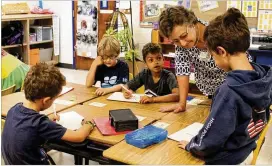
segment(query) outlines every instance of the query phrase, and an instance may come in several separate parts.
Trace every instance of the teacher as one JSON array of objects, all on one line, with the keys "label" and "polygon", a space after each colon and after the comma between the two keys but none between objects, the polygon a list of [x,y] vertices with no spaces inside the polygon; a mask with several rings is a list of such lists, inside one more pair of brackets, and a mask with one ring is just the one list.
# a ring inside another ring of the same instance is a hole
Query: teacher
[{"label": "teacher", "polygon": [[218,86],[220,86],[225,79],[226,73],[222,70],[217,67],[214,61],[208,53],[208,52],[203,39],[203,35],[206,27],[209,23],[199,20],[192,11],[188,10],[182,6],[177,6],[173,7],[170,7],[163,11],[160,16],[159,21],[159,29],[161,34],[165,37],[170,39],[176,47],[175,48],[175,70],[179,87],[180,102],[177,104],[169,107],[161,108],[161,112],[166,112],[170,111],[179,112],[186,110],[186,100],[188,95],[189,87],[189,77],[191,70],[192,65],[194,69],[196,85],[203,94],[211,98]]}]

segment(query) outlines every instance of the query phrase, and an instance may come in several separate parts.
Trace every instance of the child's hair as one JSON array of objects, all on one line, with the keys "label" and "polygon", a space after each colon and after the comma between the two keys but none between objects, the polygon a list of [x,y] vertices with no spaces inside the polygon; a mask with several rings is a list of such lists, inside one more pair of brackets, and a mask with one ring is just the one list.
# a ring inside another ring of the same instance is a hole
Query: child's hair
[{"label": "child's hair", "polygon": [[104,52],[110,52],[112,55],[119,56],[120,52],[120,44],[118,40],[112,35],[104,35],[100,42],[99,41],[98,48],[98,55],[102,56],[103,54],[104,56]]},{"label": "child's hair", "polygon": [[146,57],[149,53],[153,54],[157,53],[162,54],[162,50],[160,46],[157,44],[152,43],[149,43],[145,44],[142,50],[143,60],[146,61]]},{"label": "child's hair", "polygon": [[33,102],[38,99],[42,99],[43,98],[48,97],[52,98],[57,96],[62,90],[62,85],[63,87],[66,83],[65,77],[61,74],[58,68],[52,65],[49,65],[45,63],[38,63],[30,68],[29,72],[28,72],[24,81],[24,86],[25,90],[24,91],[26,99],[31,101]]},{"label": "child's hair", "polygon": [[171,34],[173,30],[174,26],[178,25],[191,24],[196,24],[197,22],[197,18],[194,13],[193,11],[187,9],[182,6],[176,6],[174,7],[170,7],[164,10],[161,14],[159,20],[159,27],[160,33],[164,36],[168,38]]},{"label": "child's hair", "polygon": [[212,21],[210,23],[206,28],[204,34],[204,39],[206,42],[208,49],[217,53],[218,53],[217,48],[219,46],[223,47],[229,54],[233,54],[239,52],[246,52],[248,49],[250,45],[250,33],[247,22],[245,17],[238,9],[234,8],[229,8],[227,12],[217,17]]}]

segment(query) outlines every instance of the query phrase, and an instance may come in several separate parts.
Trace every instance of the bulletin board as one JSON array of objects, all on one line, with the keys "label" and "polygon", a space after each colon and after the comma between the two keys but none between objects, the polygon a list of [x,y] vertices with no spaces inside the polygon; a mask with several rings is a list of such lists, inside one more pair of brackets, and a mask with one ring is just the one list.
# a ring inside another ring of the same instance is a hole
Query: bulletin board
[{"label": "bulletin board", "polygon": [[[191,10],[194,11],[195,15],[199,18],[205,21],[209,21],[222,14],[227,11],[227,1],[217,1],[218,3],[218,7],[214,9],[205,12],[201,12],[199,9],[198,4],[196,0],[191,0],[190,7]],[[140,1],[140,23],[141,21],[140,27],[147,28],[152,28],[154,22],[158,22],[159,16],[150,17],[146,17],[145,9],[146,5],[146,1]],[[258,17],[251,17],[246,18],[248,22],[249,28],[256,28],[257,26],[258,21]],[[172,6],[176,5],[173,3],[175,2],[177,6],[179,2],[174,0],[172,1],[174,2],[169,4],[169,1],[161,1],[167,3]],[[165,9],[160,9],[160,12],[164,10]],[[155,1],[154,4],[158,2],[156,1]]]}]

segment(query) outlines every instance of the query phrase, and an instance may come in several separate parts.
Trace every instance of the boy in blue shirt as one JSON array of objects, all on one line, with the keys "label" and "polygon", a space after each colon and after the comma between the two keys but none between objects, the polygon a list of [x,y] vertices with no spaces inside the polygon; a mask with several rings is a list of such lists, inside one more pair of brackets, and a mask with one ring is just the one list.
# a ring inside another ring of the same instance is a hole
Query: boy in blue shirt
[{"label": "boy in blue shirt", "polygon": [[259,135],[265,126],[269,118],[269,108],[272,98],[272,71],[270,67],[248,62],[246,52],[250,45],[250,34],[245,16],[237,9],[231,7],[226,13],[215,18],[206,29],[204,33],[204,37],[209,51],[218,67],[228,72],[225,82],[217,89],[213,99],[210,114],[203,127],[199,132],[189,143],[185,141],[181,141],[179,146],[190,152],[194,155],[204,160],[206,164],[231,164],[231,165],[243,163],[256,147],[256,141]]},{"label": "boy in blue shirt", "polygon": [[116,91],[116,85],[120,84],[124,84],[128,81],[129,77],[129,69],[127,63],[122,61],[118,59],[118,57],[120,53],[120,44],[118,40],[113,36],[109,35],[104,35],[100,42],[99,41],[98,50],[98,55],[99,55],[93,62],[88,73],[86,80],[86,85],[87,87],[91,87],[93,85],[98,81],[101,83],[101,88],[97,89],[96,94],[99,95],[104,95],[108,93]]},{"label": "boy in blue shirt", "polygon": [[48,117],[39,113],[40,112],[50,107],[62,90],[62,86],[66,84],[65,78],[56,67],[47,65],[44,62],[31,67],[30,71],[27,74],[24,82],[25,94],[27,101],[26,103],[18,103],[9,110],[7,115],[2,135],[2,144],[1,148],[2,152],[2,156],[6,165],[42,165],[49,164],[42,152],[44,150],[40,147],[48,140],[63,140],[73,142],[82,142],[90,133],[94,126],[91,122],[83,123],[83,126],[79,130],[74,131],[67,129],[52,120],[59,120],[58,116]]}]

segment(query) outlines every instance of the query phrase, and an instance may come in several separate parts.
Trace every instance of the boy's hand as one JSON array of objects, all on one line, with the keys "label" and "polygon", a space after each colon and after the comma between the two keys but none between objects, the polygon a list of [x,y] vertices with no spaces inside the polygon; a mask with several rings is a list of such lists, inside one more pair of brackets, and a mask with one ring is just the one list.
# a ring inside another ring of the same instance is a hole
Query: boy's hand
[{"label": "boy's hand", "polygon": [[180,148],[185,149],[186,145],[190,142],[184,141],[180,141],[178,145]]},{"label": "boy's hand", "polygon": [[108,94],[108,90],[105,88],[99,88],[95,91],[96,95],[100,96]]},{"label": "boy's hand", "polygon": [[140,97],[140,102],[141,104],[152,103],[154,102],[153,97],[143,96]]},{"label": "boy's hand", "polygon": [[186,110],[185,106],[179,105],[181,104],[177,104],[175,105],[174,105],[163,107],[159,110],[162,112],[172,112],[173,111],[175,113],[182,112]]},{"label": "boy's hand", "polygon": [[101,56],[97,56],[95,60],[94,59],[93,63],[98,66],[103,64],[103,61]]},{"label": "boy's hand", "polygon": [[133,93],[131,90],[129,91],[125,91],[123,92],[123,96],[127,99],[131,98]]},{"label": "boy's hand", "polygon": [[53,114],[49,116],[49,119],[53,121],[59,121],[60,119],[60,117],[57,113],[56,116]]}]

